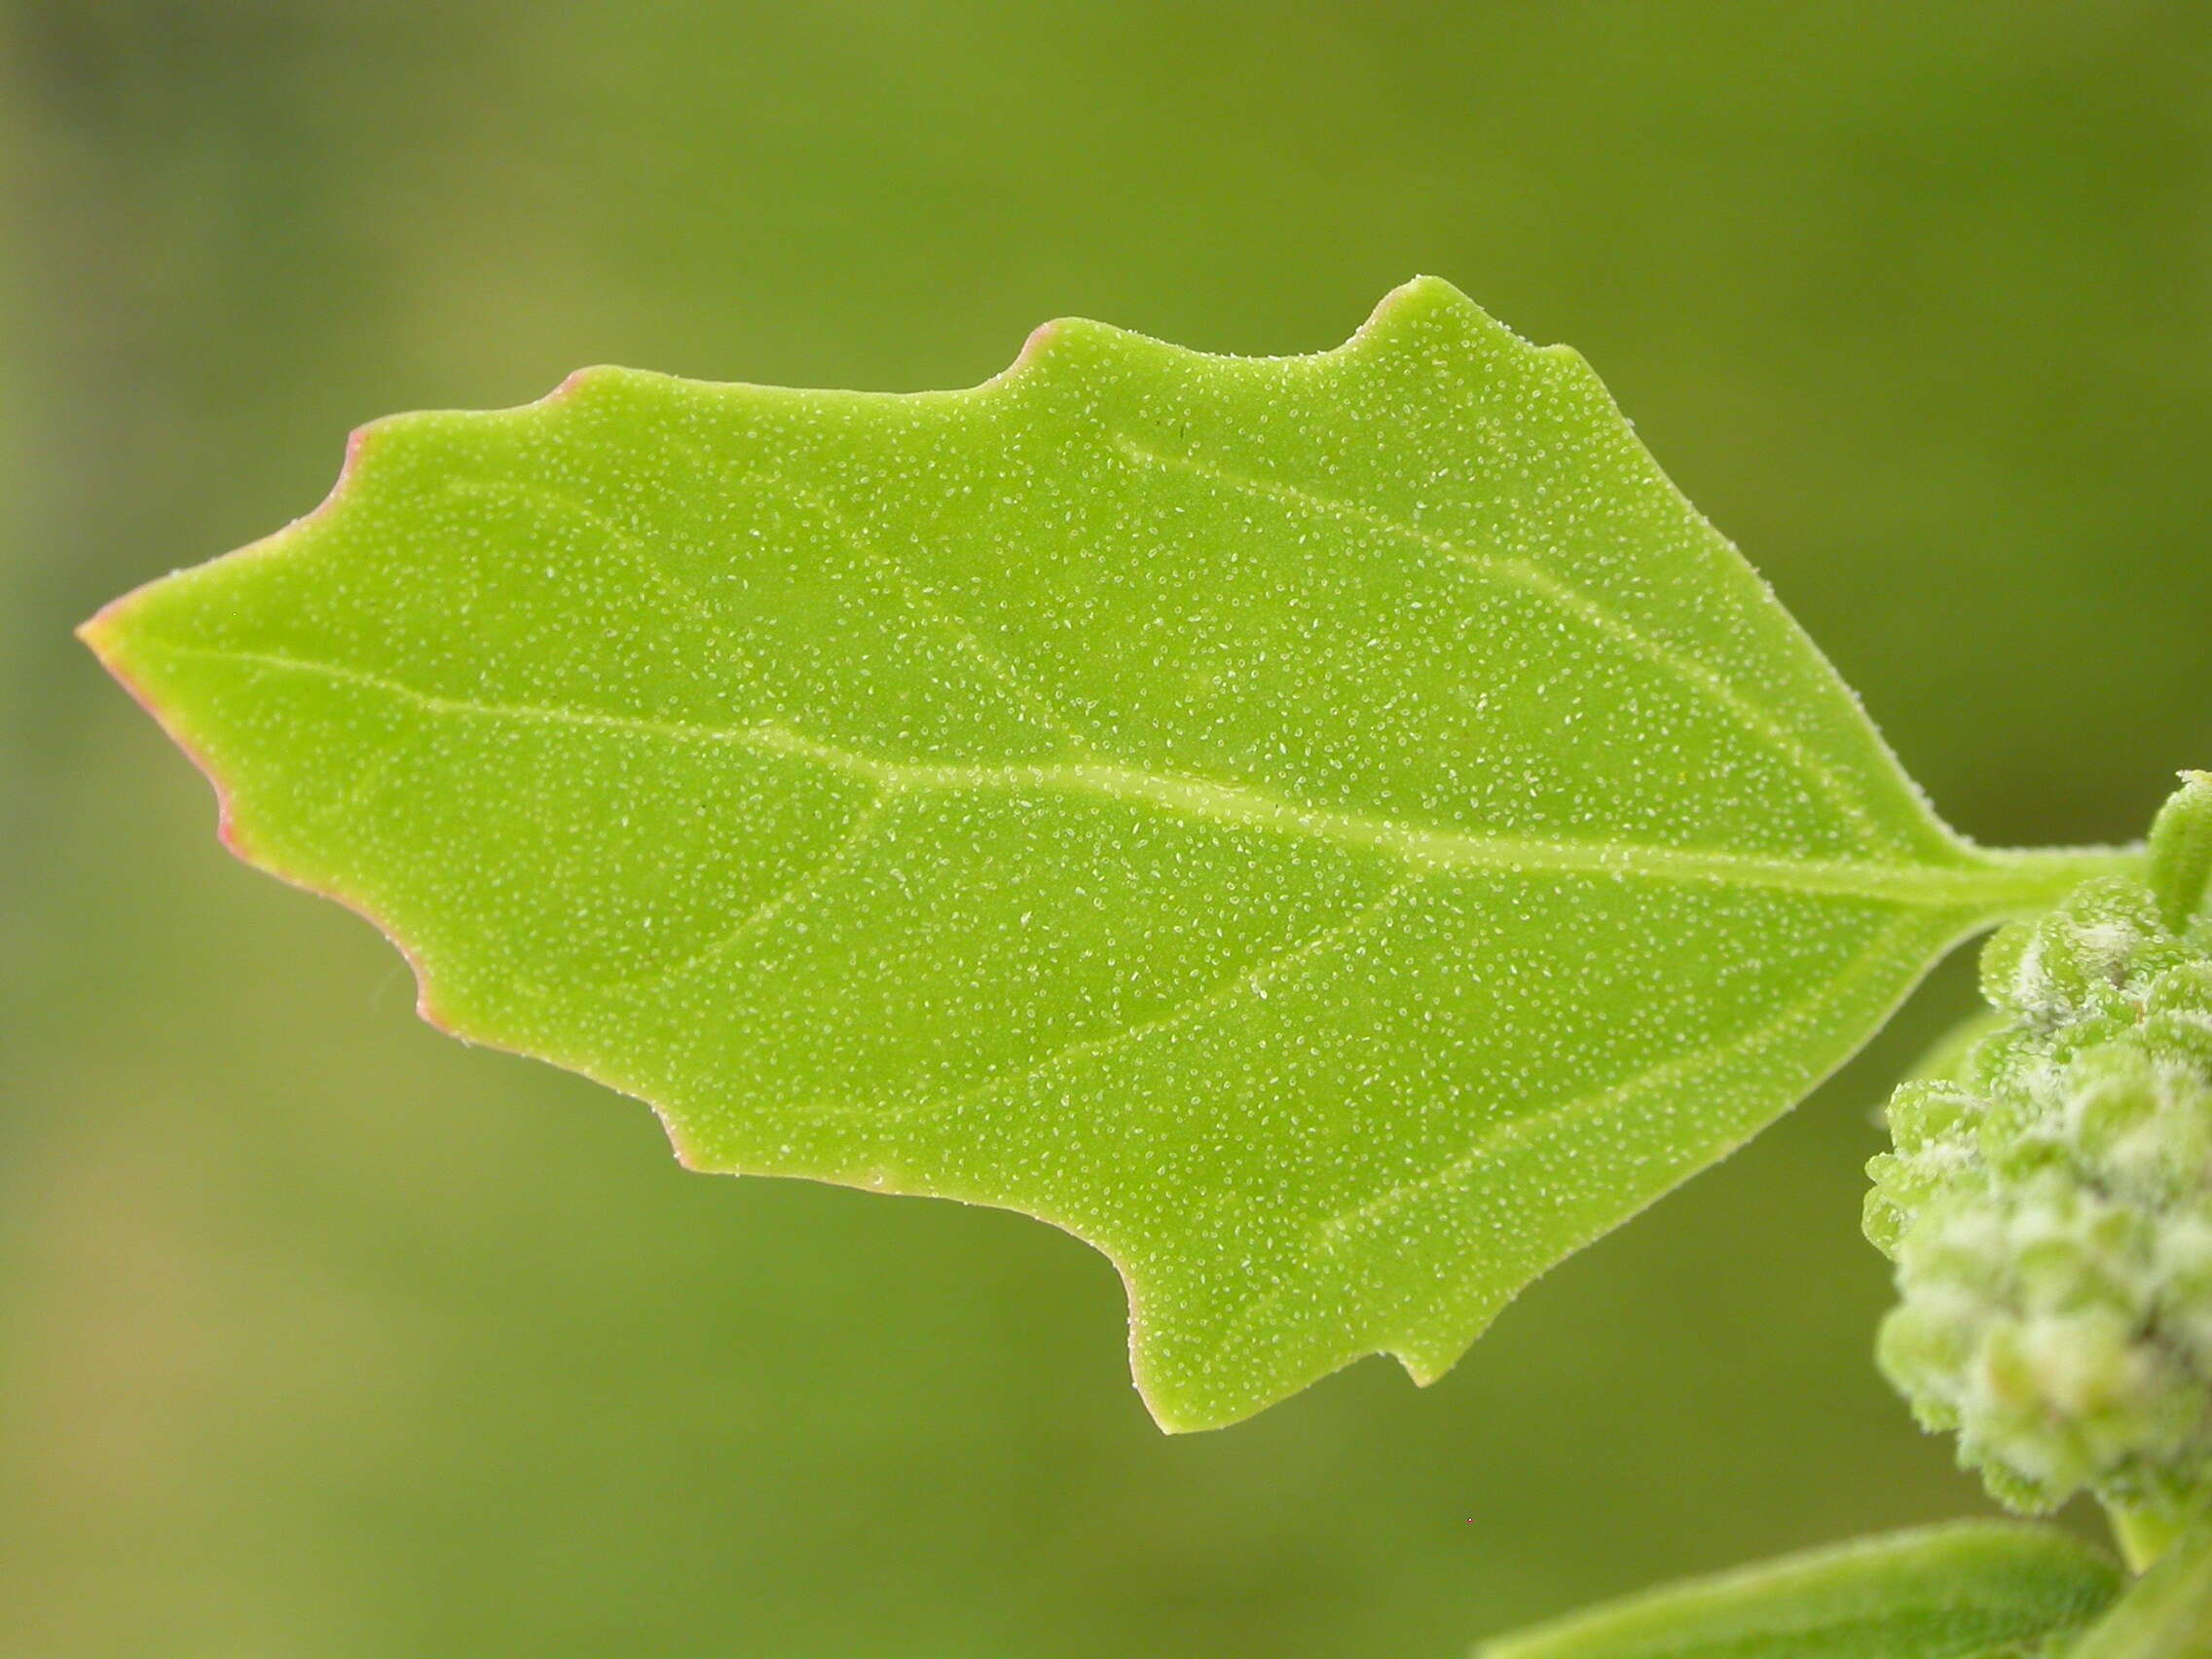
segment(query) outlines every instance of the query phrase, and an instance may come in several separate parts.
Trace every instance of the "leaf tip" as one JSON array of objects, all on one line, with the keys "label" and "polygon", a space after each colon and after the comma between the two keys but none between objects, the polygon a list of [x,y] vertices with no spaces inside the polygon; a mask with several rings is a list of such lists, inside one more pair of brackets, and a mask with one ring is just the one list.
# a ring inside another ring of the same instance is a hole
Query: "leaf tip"
[{"label": "leaf tip", "polygon": [[112,674],[118,673],[114,660],[118,647],[117,633],[120,623],[120,613],[130,596],[126,595],[108,603],[73,629],[73,636],[87,647],[100,664]]},{"label": "leaf tip", "polygon": [[556,386],[525,408],[539,409],[553,409],[571,402],[600,384],[626,374],[635,376],[638,371],[626,371],[608,364],[594,364],[578,368],[566,375]]},{"label": "leaf tip", "polygon": [[1034,362],[1065,332],[1062,319],[1052,319],[1040,324],[1030,332],[1007,373],[1015,373]]},{"label": "leaf tip", "polygon": [[1477,315],[1488,321],[1488,316],[1459,289],[1445,278],[1427,275],[1418,275],[1388,291],[1375,308],[1355,338],[1408,323],[1441,313]]},{"label": "leaf tip", "polygon": [[1445,334],[1466,340],[1487,342],[1493,348],[1539,351],[1446,278],[1421,274],[1388,291],[1346,345],[1352,348],[1367,344],[1420,343],[1425,335]]},{"label": "leaf tip", "polygon": [[1043,322],[1030,331],[1013,361],[983,384],[987,387],[999,387],[1017,381],[1041,366],[1077,329],[1091,325],[1079,318],[1059,317]]},{"label": "leaf tip", "polygon": [[731,1175],[745,1173],[724,1161],[716,1159],[701,1142],[691,1136],[674,1110],[646,1095],[633,1094],[650,1109],[664,1131],[677,1163],[686,1172],[710,1175]]},{"label": "leaf tip", "polygon": [[1455,304],[1462,306],[1472,304],[1457,287],[1446,278],[1431,274],[1419,273],[1389,290],[1376,308],[1378,313],[1423,304]]},{"label": "leaf tip", "polygon": [[1416,1386],[1426,1389],[1437,1382],[1452,1369],[1453,1361],[1447,1360],[1441,1362],[1406,1351],[1390,1350],[1390,1357],[1396,1360]]},{"label": "leaf tip", "polygon": [[204,772],[208,769],[203,758],[167,717],[133,669],[129,638],[130,614],[153,588],[167,577],[144,584],[112,600],[72,631],[104,670]]},{"label": "leaf tip", "polygon": [[239,550],[241,555],[265,547],[298,527],[326,516],[339,504],[358,478],[370,446],[379,430],[392,419],[387,417],[355,426],[348,435],[338,474],[324,497],[305,514],[276,533]]},{"label": "leaf tip", "polygon": [[[417,983],[416,1013],[435,1029],[465,1041],[470,1040],[461,1021],[437,1003],[424,959],[395,925],[358,896],[328,883],[300,876],[256,845],[246,829],[232,783],[183,719],[148,686],[131,655],[131,614],[153,593],[174,578],[162,576],[109,602],[73,631],[99,663],[206,781],[215,796],[217,841],[232,856],[279,879],[336,903],[370,923],[401,955]],[[356,430],[349,447],[349,466],[369,427]]]},{"label": "leaf tip", "polygon": [[1229,1426],[1253,1414],[1249,1412],[1229,1413],[1209,1412],[1178,1398],[1175,1390],[1147,1376],[1141,1363],[1136,1346],[1132,1339],[1131,1351],[1131,1378],[1140,1401],[1156,1426],[1162,1434],[1174,1437],[1188,1436]]}]

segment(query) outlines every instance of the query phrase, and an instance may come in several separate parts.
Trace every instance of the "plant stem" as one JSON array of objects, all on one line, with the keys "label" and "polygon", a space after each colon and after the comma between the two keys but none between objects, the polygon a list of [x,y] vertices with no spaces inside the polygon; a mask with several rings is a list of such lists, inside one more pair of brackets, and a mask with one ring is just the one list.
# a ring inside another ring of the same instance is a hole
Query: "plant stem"
[{"label": "plant stem", "polygon": [[1984,856],[2002,874],[2015,915],[2031,915],[2056,903],[2081,882],[2099,877],[2120,876],[2142,881],[2147,873],[2148,854],[2141,844],[2126,846],[2038,849],[1983,849]]},{"label": "plant stem", "polygon": [[2143,1574],[2171,1548],[2183,1529],[2181,1525],[2167,1517],[2150,1512],[2108,1507],[2108,1518],[2123,1559],[2131,1572]]},{"label": "plant stem", "polygon": [[[2155,1564],[2069,1651],[2066,1659],[2212,1659],[2212,1511],[2201,1511],[2185,1528],[2153,1530],[2167,1532],[2171,1539]],[[2116,1515],[2123,1545],[2133,1556],[2135,1546],[2129,1540],[2130,1523]]]}]

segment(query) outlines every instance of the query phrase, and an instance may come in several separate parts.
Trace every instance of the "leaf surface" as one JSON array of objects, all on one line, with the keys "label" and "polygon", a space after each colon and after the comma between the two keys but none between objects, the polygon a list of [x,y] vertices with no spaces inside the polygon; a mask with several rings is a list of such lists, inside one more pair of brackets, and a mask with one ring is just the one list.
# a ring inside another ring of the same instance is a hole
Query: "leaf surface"
[{"label": "leaf surface", "polygon": [[2112,1562],[2056,1529],[1972,1522],[1862,1540],[1656,1591],[1482,1645],[1476,1659],[2019,1659],[2055,1652],[2118,1597],[2122,1577]]},{"label": "leaf surface", "polygon": [[1746,564],[1664,479],[1579,356],[1525,344],[1439,280],[1397,289],[1344,348],[1276,360],[1210,357],[1082,320],[1046,325],[1008,372],[970,391],[897,395],[784,390],[593,369],[525,409],[401,416],[362,429],[329,501],[267,541],[127,595],[86,636],[218,784],[230,843],[252,863],[367,912],[413,959],[425,1014],[453,1032],[578,1070],[652,1102],[693,1167],[794,1175],[1008,1206],[1058,1223],[1109,1254],[1127,1282],[1137,1383],[1171,1428],[1231,1422],[1371,1350],[1437,1376],[1525,1282],[1770,1122],[1859,1045],[1949,944],[2067,886],[2082,857],[1982,852],[1936,822],[1845,688]]}]

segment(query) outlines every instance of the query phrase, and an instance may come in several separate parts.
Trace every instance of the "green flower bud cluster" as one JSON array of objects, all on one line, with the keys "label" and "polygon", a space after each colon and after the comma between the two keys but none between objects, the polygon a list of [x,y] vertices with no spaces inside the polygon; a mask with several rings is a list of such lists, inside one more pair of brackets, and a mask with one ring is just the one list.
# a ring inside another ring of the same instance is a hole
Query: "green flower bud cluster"
[{"label": "green flower bud cluster", "polygon": [[1880,1331],[1878,1361],[1928,1428],[1957,1431],[1961,1462],[1980,1470],[1994,1495],[2016,1510],[2044,1511],[2085,1489],[2119,1511],[2172,1517],[2212,1487],[2212,911],[2201,907],[2212,830],[2212,777],[2194,773],[2155,828],[2148,885],[2109,879],[2086,883],[2050,914],[2002,930],[1983,952],[1983,989],[1999,1020],[1945,1075],[1902,1084],[1888,1107],[1895,1151],[1871,1161],[1866,1235],[1895,1261],[1900,1299]]}]

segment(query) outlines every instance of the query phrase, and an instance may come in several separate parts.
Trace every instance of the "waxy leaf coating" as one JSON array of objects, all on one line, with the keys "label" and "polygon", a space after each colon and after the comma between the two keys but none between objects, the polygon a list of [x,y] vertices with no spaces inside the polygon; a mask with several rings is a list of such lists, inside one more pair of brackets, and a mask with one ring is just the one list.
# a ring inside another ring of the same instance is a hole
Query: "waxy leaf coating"
[{"label": "waxy leaf coating", "polygon": [[1672,489],[1577,355],[1526,345],[1439,280],[1401,287],[1344,348],[1277,360],[1209,357],[1083,320],[1047,325],[1009,371],[971,391],[900,395],[784,390],[593,369],[525,409],[409,415],[365,427],[328,502],[267,541],[127,596],[86,635],[217,782],[242,857],[370,914],[414,960],[425,1014],[456,1034],[551,1060],[651,1101],[695,1168],[794,1175],[1012,1207],[1057,1223],[1108,1253],[1127,1281],[1137,1383],[1168,1427],[1229,1423],[1371,1350],[1436,1377],[1526,1281],[1759,1129],[1861,1044],[1933,959],[1965,935],[2047,902],[2095,855],[1985,853],[1937,824],[1837,678],[1735,551]]}]

